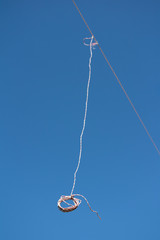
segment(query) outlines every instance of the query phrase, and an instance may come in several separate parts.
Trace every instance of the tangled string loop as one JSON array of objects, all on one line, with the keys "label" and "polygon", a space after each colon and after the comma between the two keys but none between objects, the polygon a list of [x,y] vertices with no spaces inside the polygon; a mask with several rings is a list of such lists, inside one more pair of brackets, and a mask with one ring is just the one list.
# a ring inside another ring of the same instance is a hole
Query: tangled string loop
[{"label": "tangled string loop", "polygon": [[[80,205],[81,201],[81,200],[76,198],[73,196],[61,196],[61,198],[59,199],[57,204],[60,211],[61,210],[63,212],[70,212],[74,210]],[[61,203],[64,202],[68,205],[70,206],[68,207],[63,207],[62,208]],[[67,202],[66,201],[68,200],[72,200],[74,204],[75,205],[70,204]]]},{"label": "tangled string loop", "polygon": [[[61,198],[59,199],[57,204],[60,211],[61,210],[63,212],[70,212],[74,210],[80,205],[81,201],[80,199],[75,198],[75,196],[78,196],[83,198],[86,202],[88,206],[92,212],[96,213],[99,218],[100,219],[101,219],[97,211],[93,210],[90,205],[88,201],[83,195],[79,194],[73,194],[75,195],[65,196],[61,196]],[[66,204],[70,206],[68,207],[62,207],[61,204],[62,202],[66,203]],[[68,200],[72,200],[74,204],[74,205],[72,204],[68,204],[70,203],[66,202]]]}]

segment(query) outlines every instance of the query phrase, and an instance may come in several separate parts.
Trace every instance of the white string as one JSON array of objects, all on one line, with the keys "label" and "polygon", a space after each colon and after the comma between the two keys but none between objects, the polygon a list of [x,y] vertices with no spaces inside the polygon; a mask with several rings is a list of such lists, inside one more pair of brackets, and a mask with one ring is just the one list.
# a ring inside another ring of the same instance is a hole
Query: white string
[{"label": "white string", "polygon": [[92,53],[93,43],[92,45],[93,40],[93,36],[91,37],[90,46],[90,51],[89,66],[89,75],[87,87],[87,93],[85,107],[85,111],[83,123],[83,126],[80,137],[80,147],[79,158],[77,167],[74,174],[74,179],[73,186],[71,192],[71,197],[72,195],[75,187],[76,179],[76,175],[78,171],[81,159],[82,151],[82,142],[83,134],[85,129],[86,119],[87,114],[88,102],[89,90],[91,75],[91,65]]},{"label": "white string", "polygon": [[79,196],[83,198],[84,198],[84,199],[87,203],[87,204],[92,212],[96,213],[100,220],[101,220],[101,218],[98,213],[98,212],[92,209],[88,201],[83,195],[79,194],[74,194],[74,196]]}]

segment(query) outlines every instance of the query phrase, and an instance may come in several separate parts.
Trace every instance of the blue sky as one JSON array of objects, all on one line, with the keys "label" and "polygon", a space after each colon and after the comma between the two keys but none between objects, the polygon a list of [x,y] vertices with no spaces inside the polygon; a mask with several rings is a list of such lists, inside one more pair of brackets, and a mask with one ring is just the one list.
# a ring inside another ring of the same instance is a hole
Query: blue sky
[{"label": "blue sky", "polygon": [[[102,219],[102,222],[89,209],[84,200],[78,209],[71,213],[62,213],[57,208],[57,201],[61,195],[69,195],[72,187],[74,172],[77,164],[79,151],[79,138],[82,126],[88,74],[89,49],[82,44],[83,37],[91,36],[71,1],[37,0],[22,1],[0,0],[0,109],[1,113],[0,124],[0,239],[7,240],[79,239],[140,240],[160,240],[160,158],[151,142],[105,61],[98,48],[94,49],[92,63],[92,72],[86,129],[84,134],[82,159],[76,182],[75,192],[84,195],[90,203],[93,209],[98,211]],[[77,0],[76,2],[131,99],[157,145],[160,149],[160,74],[159,70],[160,56],[160,34],[159,30],[160,18],[159,10],[160,4],[158,0],[139,0],[121,1],[95,0],[83,1]]]}]

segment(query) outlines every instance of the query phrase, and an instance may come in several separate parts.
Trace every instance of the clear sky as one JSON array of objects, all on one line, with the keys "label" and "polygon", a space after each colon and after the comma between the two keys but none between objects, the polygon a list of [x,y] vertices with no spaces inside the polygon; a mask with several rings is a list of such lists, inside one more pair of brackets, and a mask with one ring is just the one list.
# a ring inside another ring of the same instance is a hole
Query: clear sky
[{"label": "clear sky", "polygon": [[[79,150],[79,138],[82,127],[88,72],[89,49],[82,44],[83,38],[90,35],[71,0],[67,1],[43,0],[0,0],[0,130],[0,240],[40,240],[67,239],[86,240],[90,239],[129,240],[160,240],[160,157],[151,142],[105,61],[98,48],[94,49],[92,63],[92,72],[86,129],[83,140],[83,152],[74,193],[82,194],[87,198],[93,208],[99,212],[102,220],[90,211],[84,199],[78,209],[71,213],[63,213],[58,210],[57,203],[60,196],[70,194],[73,182],[73,174],[77,165]],[[160,62],[160,2],[156,0],[92,0],[84,1],[77,0],[76,2],[131,99],[157,145],[160,149],[160,74],[159,70]]]}]

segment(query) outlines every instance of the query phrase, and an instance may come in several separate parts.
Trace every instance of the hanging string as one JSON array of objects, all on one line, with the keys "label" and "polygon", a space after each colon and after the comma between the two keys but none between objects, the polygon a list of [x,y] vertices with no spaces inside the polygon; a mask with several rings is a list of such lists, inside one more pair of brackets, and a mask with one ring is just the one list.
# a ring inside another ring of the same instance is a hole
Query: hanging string
[{"label": "hanging string", "polygon": [[81,12],[76,4],[74,0],[72,0],[72,1],[80,15],[83,21],[88,29],[90,33],[93,37],[99,48],[105,60],[110,68],[112,72],[116,78],[117,81],[125,95],[128,100],[130,104],[137,116],[145,131],[150,139],[158,154],[160,155],[160,151],[157,146],[150,134],[142,119],[138,113],[134,105],[128,95],[121,82],[115,72],[107,58],[102,49],[103,48],[101,48],[99,43],[97,43],[97,41],[89,26],[83,16]]},{"label": "hanging string", "polygon": [[[78,163],[77,167],[74,174],[74,179],[72,188],[70,196],[61,196],[57,203],[57,205],[60,211],[65,212],[70,212],[74,210],[80,205],[81,201],[80,199],[75,198],[75,196],[78,196],[83,198],[86,202],[91,211],[97,214],[100,220],[101,219],[97,211],[93,210],[90,205],[88,201],[83,195],[79,194],[73,194],[74,189],[75,187],[76,179],[76,175],[78,171],[80,164],[82,153],[82,146],[83,134],[85,129],[87,113],[88,105],[89,90],[91,77],[91,67],[92,53],[92,49],[94,49],[94,46],[98,44],[97,42],[93,42],[94,38],[93,36],[89,38],[84,38],[83,42],[84,44],[85,45],[90,47],[90,51],[89,66],[89,74],[87,86],[87,90],[85,106],[85,111],[84,116],[83,125],[80,137],[80,147]],[[68,207],[64,207],[60,205],[63,203],[64,203],[68,205]],[[71,200],[73,201],[73,204],[71,204],[66,201]],[[90,40],[90,43],[87,43],[86,41]]]},{"label": "hanging string", "polygon": [[90,51],[89,66],[89,74],[87,88],[87,92],[85,106],[85,111],[83,123],[83,126],[80,137],[80,145],[79,158],[77,167],[74,174],[74,179],[72,188],[71,193],[71,197],[72,195],[75,187],[76,179],[76,175],[78,171],[80,164],[82,152],[82,146],[83,134],[85,129],[86,121],[87,114],[88,104],[89,91],[91,76],[91,67],[92,53],[93,43],[92,45],[93,40],[93,36],[92,35],[90,42]]}]

